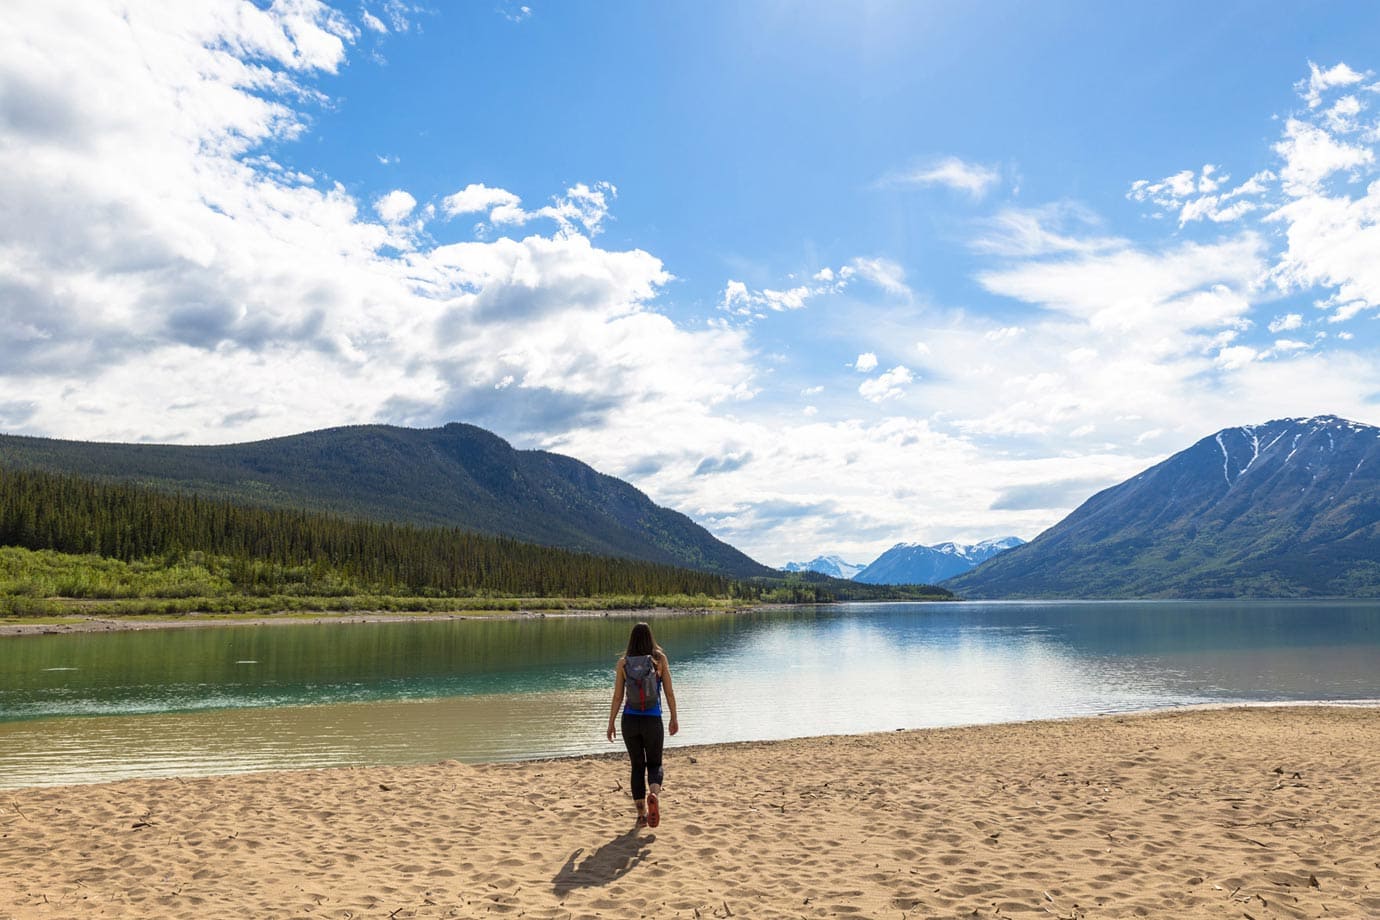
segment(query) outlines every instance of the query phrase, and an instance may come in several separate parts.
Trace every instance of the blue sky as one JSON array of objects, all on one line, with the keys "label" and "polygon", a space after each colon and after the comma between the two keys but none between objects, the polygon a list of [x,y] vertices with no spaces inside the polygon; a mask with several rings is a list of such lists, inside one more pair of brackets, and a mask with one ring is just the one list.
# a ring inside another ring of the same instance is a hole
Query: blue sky
[{"label": "blue sky", "polygon": [[895,542],[1036,535],[1090,495],[1222,427],[1325,412],[1380,423],[1380,176],[1377,172],[1380,8],[1370,3],[695,3],[175,3],[72,3],[20,3],[0,49],[0,431],[63,437],[205,443],[249,440],[340,424],[475,422],[522,446],[560,450],[631,482],[769,564],[832,551],[864,563]]}]

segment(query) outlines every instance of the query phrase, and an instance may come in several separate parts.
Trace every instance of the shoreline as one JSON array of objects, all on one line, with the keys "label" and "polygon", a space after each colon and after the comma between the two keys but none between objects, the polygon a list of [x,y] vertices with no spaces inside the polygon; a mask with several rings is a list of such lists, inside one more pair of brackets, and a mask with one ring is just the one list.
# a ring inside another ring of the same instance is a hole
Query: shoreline
[{"label": "shoreline", "polygon": [[43,621],[32,623],[0,621],[0,638],[40,635],[76,634],[231,626],[258,626],[391,623],[471,620],[519,620],[581,618],[633,619],[643,617],[662,619],[685,616],[752,613],[784,609],[798,605],[754,604],[737,607],[714,608],[706,607],[680,608],[667,607],[596,609],[577,608],[520,610],[413,612],[370,611],[348,612],[298,612],[229,614],[221,613],[204,614],[188,613],[171,620],[165,616],[135,614],[123,616],[75,615],[57,622]]},{"label": "shoreline", "polygon": [[[670,738],[665,750],[668,758],[701,754],[722,749],[747,750],[783,744],[836,743],[863,739],[956,731],[978,731],[1030,726],[1109,722],[1230,711],[1374,711],[1380,714],[1380,698],[1228,701],[1176,704],[1140,709],[1048,716],[1010,721],[908,727],[859,732],[707,741],[684,745]],[[452,761],[475,767],[570,764],[592,759],[625,761],[626,755],[620,744],[595,749],[461,760],[462,755],[441,759],[364,759],[354,762],[313,763],[305,759],[275,764],[247,766],[225,762],[220,769],[199,767],[176,773],[166,771],[90,774],[91,778],[73,778],[14,785],[0,780],[0,794],[38,789],[75,788],[168,780],[211,780],[250,776],[271,777],[307,772],[421,769]],[[336,705],[315,703],[276,707],[253,707],[250,712],[270,712],[283,708],[290,710],[280,718],[292,719],[291,710],[318,710]],[[347,702],[351,707],[385,705],[399,701]],[[21,720],[21,724],[76,718],[81,716],[55,716],[37,720]],[[213,710],[185,713],[203,717]],[[240,714],[246,710],[233,709],[226,712]],[[140,718],[127,715],[104,718]],[[6,724],[0,722],[0,738]]]},{"label": "shoreline", "polygon": [[865,917],[1056,916],[1061,918],[1370,917],[1380,915],[1380,811],[1380,713],[1371,708],[1277,706],[1186,710],[669,749],[660,828],[632,828],[626,757],[615,754],[475,765],[446,761],[418,766],[340,768],[15,789],[0,810],[0,917],[12,920],[82,916],[224,918],[250,916],[541,917]]}]

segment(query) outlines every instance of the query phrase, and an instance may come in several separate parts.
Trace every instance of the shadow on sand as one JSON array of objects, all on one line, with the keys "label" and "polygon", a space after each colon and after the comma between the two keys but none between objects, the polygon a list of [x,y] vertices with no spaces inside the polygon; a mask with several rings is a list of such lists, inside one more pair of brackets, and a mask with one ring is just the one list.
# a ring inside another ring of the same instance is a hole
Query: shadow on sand
[{"label": "shadow on sand", "polygon": [[636,828],[632,828],[607,842],[581,860],[583,848],[575,849],[552,881],[555,894],[562,896],[577,888],[592,888],[606,885],[627,874],[649,854],[651,844],[656,839],[654,834],[641,836]]}]

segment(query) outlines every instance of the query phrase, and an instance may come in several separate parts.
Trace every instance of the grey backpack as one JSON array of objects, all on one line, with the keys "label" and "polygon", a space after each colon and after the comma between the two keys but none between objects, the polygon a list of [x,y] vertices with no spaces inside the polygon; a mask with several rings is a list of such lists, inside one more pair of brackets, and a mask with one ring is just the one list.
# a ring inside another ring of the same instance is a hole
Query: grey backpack
[{"label": "grey backpack", "polygon": [[656,706],[659,698],[659,681],[653,656],[627,656],[624,665],[626,678],[625,685],[625,697],[629,708],[639,711],[646,711]]}]

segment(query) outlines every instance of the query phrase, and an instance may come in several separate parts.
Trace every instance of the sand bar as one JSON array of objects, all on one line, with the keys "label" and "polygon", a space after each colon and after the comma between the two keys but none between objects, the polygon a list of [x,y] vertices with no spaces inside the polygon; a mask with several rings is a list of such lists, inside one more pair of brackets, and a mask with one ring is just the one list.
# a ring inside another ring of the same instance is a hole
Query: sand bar
[{"label": "sand bar", "polygon": [[143,917],[531,917],[946,917],[1179,918],[1380,917],[1380,710],[1300,707],[1215,710],[675,749],[669,752],[663,822],[657,830],[633,829],[624,760],[614,757],[474,766],[447,763],[416,767],[292,772],[20,790],[0,796],[0,918]]}]

